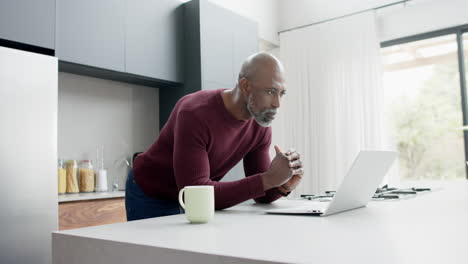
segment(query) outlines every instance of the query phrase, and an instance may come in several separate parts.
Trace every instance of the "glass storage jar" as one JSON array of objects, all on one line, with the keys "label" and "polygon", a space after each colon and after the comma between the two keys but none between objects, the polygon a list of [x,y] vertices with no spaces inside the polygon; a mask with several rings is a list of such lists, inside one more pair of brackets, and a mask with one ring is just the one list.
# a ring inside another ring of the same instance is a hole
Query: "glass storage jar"
[{"label": "glass storage jar", "polygon": [[79,170],[79,174],[80,192],[93,192],[95,188],[95,178],[93,166],[92,162],[89,160],[82,160],[80,163]]},{"label": "glass storage jar", "polygon": [[58,159],[58,193],[60,194],[64,194],[66,191],[66,171],[64,161],[63,159]]},{"label": "glass storage jar", "polygon": [[69,193],[79,193],[78,182],[77,164],[76,160],[68,160],[66,163],[66,192]]}]

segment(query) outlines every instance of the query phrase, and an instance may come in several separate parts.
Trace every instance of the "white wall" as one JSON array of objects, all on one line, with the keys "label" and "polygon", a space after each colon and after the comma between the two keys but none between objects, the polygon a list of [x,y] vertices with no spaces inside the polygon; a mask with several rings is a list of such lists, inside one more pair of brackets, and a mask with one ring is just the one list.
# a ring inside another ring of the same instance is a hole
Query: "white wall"
[{"label": "white wall", "polygon": [[410,2],[404,7],[400,5],[391,9],[378,11],[378,25],[379,37],[381,41],[386,41],[428,32],[444,29],[461,25],[468,24],[468,0],[434,0],[430,1],[418,1]]},{"label": "white wall", "polygon": [[[380,42],[419,34],[461,25],[468,24],[468,0],[412,0],[407,2],[406,6],[402,4],[382,8],[377,11],[377,18]],[[349,0],[345,1],[335,0],[279,0],[278,5],[279,31],[322,21],[394,3],[401,1],[399,0]]]},{"label": "white wall", "polygon": [[334,18],[348,14],[389,4],[401,1],[402,0],[320,0],[279,0],[278,7],[279,12],[278,15],[279,23],[278,27],[279,31],[285,30],[296,27],[314,23]]},{"label": "white wall", "polygon": [[124,163],[120,163],[114,166],[114,161],[124,157],[130,159],[133,153],[139,151],[145,151],[153,142],[159,134],[159,89],[141,86],[89,77],[66,73],[59,73],[58,92],[58,158],[78,160],[89,159],[94,160],[96,156],[96,146],[105,145],[105,166],[109,169],[109,188],[115,176],[118,180],[119,188],[123,188],[126,175],[128,169]]}]

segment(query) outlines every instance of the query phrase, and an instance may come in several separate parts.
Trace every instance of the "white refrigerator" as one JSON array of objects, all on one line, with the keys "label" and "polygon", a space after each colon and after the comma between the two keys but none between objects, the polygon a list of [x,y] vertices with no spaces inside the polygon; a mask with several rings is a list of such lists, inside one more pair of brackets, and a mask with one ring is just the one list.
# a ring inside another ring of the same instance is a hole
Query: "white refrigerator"
[{"label": "white refrigerator", "polygon": [[0,47],[0,232],[0,263],[4,264],[15,263],[51,263],[51,232],[58,229],[57,160],[57,128],[58,68],[57,58],[8,48]]}]

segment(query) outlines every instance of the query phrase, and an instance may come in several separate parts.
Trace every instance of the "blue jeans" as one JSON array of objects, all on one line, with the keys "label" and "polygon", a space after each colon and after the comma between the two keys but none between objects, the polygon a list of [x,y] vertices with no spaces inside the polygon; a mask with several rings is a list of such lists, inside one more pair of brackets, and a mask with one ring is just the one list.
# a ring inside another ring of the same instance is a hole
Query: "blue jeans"
[{"label": "blue jeans", "polygon": [[183,209],[179,205],[178,201],[163,200],[150,197],[146,196],[141,189],[136,183],[134,179],[133,170],[131,169],[128,176],[126,183],[125,196],[125,205],[126,209],[127,221],[130,221],[143,219],[157,217],[172,215],[184,213]]}]

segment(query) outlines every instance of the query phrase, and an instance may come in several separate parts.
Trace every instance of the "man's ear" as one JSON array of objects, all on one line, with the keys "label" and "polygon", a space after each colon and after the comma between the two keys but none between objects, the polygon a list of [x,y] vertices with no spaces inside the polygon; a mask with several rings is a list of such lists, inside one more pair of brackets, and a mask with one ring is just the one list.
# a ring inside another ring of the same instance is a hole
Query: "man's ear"
[{"label": "man's ear", "polygon": [[241,78],[239,81],[239,87],[241,91],[241,92],[245,99],[250,93],[250,89],[251,89],[250,85],[249,80],[245,78]]}]

